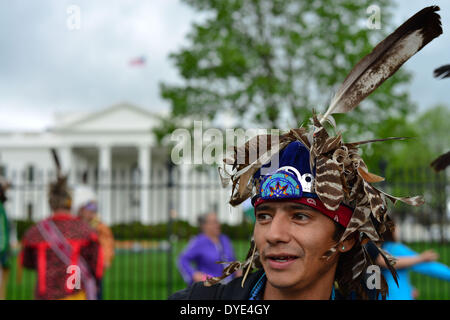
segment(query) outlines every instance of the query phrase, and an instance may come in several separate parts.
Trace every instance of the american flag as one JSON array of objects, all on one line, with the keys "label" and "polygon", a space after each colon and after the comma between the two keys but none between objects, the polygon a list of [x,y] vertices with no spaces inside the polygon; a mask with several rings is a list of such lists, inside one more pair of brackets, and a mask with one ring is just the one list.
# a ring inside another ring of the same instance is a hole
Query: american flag
[{"label": "american flag", "polygon": [[145,62],[146,60],[144,56],[140,56],[142,57],[133,58],[135,59],[130,60],[129,64],[131,65],[129,66],[141,66],[145,65]]}]

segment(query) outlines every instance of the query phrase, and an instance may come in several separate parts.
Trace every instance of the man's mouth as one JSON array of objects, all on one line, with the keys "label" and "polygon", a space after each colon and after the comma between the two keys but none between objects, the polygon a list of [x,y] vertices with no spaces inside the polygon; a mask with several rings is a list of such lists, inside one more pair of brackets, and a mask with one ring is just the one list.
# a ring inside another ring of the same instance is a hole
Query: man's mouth
[{"label": "man's mouth", "polygon": [[268,259],[279,262],[285,262],[291,260],[299,258],[296,256],[271,256],[273,257],[268,257]]},{"label": "man's mouth", "polygon": [[298,256],[290,254],[282,253],[280,254],[270,254],[266,255],[266,259],[268,260],[269,264],[270,267],[274,269],[284,269],[286,268],[297,259],[300,257]]}]

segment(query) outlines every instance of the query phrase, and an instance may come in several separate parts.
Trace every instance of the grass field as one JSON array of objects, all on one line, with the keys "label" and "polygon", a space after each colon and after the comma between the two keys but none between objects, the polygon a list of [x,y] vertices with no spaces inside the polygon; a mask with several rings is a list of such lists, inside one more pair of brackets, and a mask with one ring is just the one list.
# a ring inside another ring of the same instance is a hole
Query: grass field
[{"label": "grass field", "polygon": [[[166,299],[170,293],[186,287],[176,267],[176,259],[179,252],[186,246],[186,241],[179,241],[174,246],[171,258],[166,251],[158,250],[143,252],[134,252],[130,250],[123,250],[117,251],[112,267],[106,271],[104,279],[104,299],[120,300],[125,299]],[[450,282],[435,279],[411,272],[411,281],[413,285],[419,292],[419,299],[427,300],[432,299],[441,299],[450,300]],[[24,270],[21,284],[16,283],[16,261],[14,257],[8,286],[7,299],[33,299],[36,276],[35,272],[30,270]],[[411,248],[419,252],[432,248],[440,254],[440,262],[450,266],[450,245],[445,246],[427,243],[410,244]],[[242,260],[247,252],[249,244],[245,241],[233,241],[237,257]],[[169,279],[171,279],[171,289],[169,289]]]},{"label": "grass field", "polygon": [[[142,299],[146,300],[151,299],[166,299],[171,293],[187,287],[177,269],[176,262],[178,255],[186,245],[187,241],[179,241],[174,245],[171,259],[172,263],[169,267],[169,254],[163,250],[155,250],[144,252],[134,252],[131,250],[117,250],[112,266],[105,272],[103,292],[104,299],[122,300],[123,299]],[[36,271],[24,269],[21,283],[16,283],[16,256],[12,261],[12,265],[7,293],[7,298],[16,300],[29,299],[33,299],[36,280]],[[247,253],[248,245],[247,241],[235,241],[234,246],[236,254],[239,259],[243,259]],[[171,279],[172,285],[172,289],[168,288],[169,277]]]},{"label": "grass field", "polygon": [[[448,281],[441,280],[413,272],[411,272],[411,282],[413,286],[417,289],[419,293],[418,300],[450,300],[450,282]],[[435,250],[439,255],[438,261],[450,267],[450,245],[448,244],[444,246],[440,244],[420,243],[415,243],[413,244],[409,244],[410,248],[418,252],[422,252],[426,250],[431,249]]]}]

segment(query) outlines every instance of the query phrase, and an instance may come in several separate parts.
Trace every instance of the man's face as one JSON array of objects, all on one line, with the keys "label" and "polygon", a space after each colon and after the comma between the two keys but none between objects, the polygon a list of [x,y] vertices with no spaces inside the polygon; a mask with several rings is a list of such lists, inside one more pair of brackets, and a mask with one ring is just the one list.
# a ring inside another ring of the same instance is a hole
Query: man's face
[{"label": "man's face", "polygon": [[286,201],[261,203],[255,210],[256,220],[254,232],[254,239],[260,255],[260,259],[267,276],[268,281],[273,287],[281,289],[299,289],[306,288],[328,272],[332,272],[337,263],[337,257],[333,256],[328,261],[321,256],[336,243],[332,238],[335,231],[334,222],[329,218],[318,211],[304,205]]}]

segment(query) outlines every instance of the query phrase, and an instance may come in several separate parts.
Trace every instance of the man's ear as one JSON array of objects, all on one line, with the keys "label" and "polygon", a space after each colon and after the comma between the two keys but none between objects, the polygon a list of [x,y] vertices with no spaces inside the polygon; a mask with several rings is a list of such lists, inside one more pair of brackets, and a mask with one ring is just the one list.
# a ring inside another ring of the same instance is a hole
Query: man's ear
[{"label": "man's ear", "polygon": [[356,237],[355,234],[351,234],[343,241],[342,241],[338,247],[338,250],[342,253],[347,252],[352,249],[356,241]]}]

